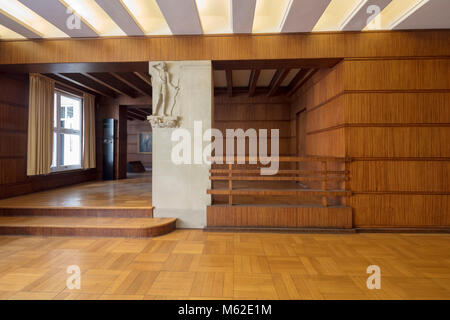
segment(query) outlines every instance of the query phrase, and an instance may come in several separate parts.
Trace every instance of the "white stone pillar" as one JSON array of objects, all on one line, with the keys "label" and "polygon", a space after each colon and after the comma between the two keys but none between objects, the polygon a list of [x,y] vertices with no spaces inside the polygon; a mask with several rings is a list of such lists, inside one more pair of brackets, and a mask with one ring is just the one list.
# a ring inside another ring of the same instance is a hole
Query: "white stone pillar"
[{"label": "white stone pillar", "polygon": [[[153,155],[152,203],[154,207],[154,217],[172,217],[178,219],[177,226],[183,228],[203,228],[206,224],[206,207],[211,204],[211,196],[206,194],[211,185],[209,178],[210,164],[194,164],[194,121],[202,121],[203,131],[211,128],[213,109],[213,95],[212,66],[211,61],[182,61],[176,62],[166,61],[167,73],[172,84],[172,91],[176,92],[173,87],[178,86],[178,91],[172,113],[166,117],[162,114],[162,118],[178,119],[177,126],[188,130],[191,135],[191,164],[182,164],[178,165],[172,162],[171,158],[172,148],[179,143],[171,141],[172,132],[178,128],[163,127],[153,129]],[[153,108],[155,113],[155,102],[160,93],[155,90],[162,90],[154,83],[153,88]],[[162,81],[156,76],[161,74],[159,70],[150,68],[152,76],[152,81]],[[159,114],[154,114],[153,118],[160,116],[163,108],[159,108]],[[202,142],[203,148],[210,142]],[[151,66],[157,62],[151,62]]]}]

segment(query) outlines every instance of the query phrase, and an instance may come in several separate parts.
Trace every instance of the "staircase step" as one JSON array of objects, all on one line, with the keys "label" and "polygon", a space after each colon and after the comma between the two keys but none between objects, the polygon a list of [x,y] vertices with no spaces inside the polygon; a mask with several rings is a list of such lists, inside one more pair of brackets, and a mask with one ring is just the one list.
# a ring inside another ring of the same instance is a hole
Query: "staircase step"
[{"label": "staircase step", "polygon": [[174,230],[176,226],[176,218],[126,218],[96,217],[41,217],[37,216],[29,217],[24,217],[14,216],[12,217],[0,217],[0,235],[25,235],[48,236],[84,236],[88,237],[92,236],[99,237],[152,237],[166,234]]},{"label": "staircase step", "polygon": [[144,207],[140,208],[132,207],[110,208],[112,207],[47,207],[43,206],[39,207],[25,207],[27,206],[20,207],[14,206],[16,207],[0,207],[0,216],[47,216],[70,217],[107,217],[151,218],[153,217],[153,207]]}]

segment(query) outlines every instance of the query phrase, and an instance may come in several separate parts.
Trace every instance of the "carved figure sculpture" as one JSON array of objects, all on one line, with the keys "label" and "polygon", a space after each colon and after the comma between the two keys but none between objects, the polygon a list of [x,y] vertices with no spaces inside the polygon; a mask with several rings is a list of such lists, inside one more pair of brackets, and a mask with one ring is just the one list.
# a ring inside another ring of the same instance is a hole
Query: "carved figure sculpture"
[{"label": "carved figure sculpture", "polygon": [[156,116],[173,116],[173,110],[175,106],[177,96],[179,92],[179,79],[175,85],[171,80],[170,74],[168,71],[167,66],[165,62],[157,62],[150,65],[150,72],[152,76],[152,84],[154,88],[153,93],[153,106],[154,110],[153,115]]}]

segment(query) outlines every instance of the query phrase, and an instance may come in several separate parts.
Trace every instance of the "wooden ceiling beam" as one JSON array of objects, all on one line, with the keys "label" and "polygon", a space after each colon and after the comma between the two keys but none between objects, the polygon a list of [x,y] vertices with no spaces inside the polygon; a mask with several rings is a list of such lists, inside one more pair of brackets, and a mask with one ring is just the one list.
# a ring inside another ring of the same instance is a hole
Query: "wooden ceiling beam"
[{"label": "wooden ceiling beam", "polygon": [[77,84],[85,88],[98,93],[99,94],[108,97],[116,98],[116,92],[102,85],[88,77],[84,76],[83,74],[77,73],[63,73],[61,74],[57,74],[57,76],[61,77],[67,80]]},{"label": "wooden ceiling beam", "polygon": [[[319,69],[305,69],[301,70],[298,75],[302,75],[302,76],[296,84],[290,85],[288,87],[289,90],[287,94],[288,97],[292,96],[295,92],[296,92],[310,79],[316,74]],[[300,72],[301,72],[303,73],[300,74]]]},{"label": "wooden ceiling beam", "polygon": [[135,109],[139,111],[145,115],[148,116],[152,114],[152,109],[147,107],[143,108],[145,107],[137,106],[131,106]]},{"label": "wooden ceiling beam", "polygon": [[[237,94],[248,94],[249,92],[249,88],[247,87],[233,87],[233,96]],[[259,95],[267,95],[268,92],[267,87],[256,87],[254,92],[254,96]],[[228,88],[224,87],[215,87],[214,91],[216,95],[228,95]],[[287,91],[287,87],[282,87],[280,88],[279,89],[279,94],[285,94],[289,91]]]},{"label": "wooden ceiling beam", "polygon": [[269,97],[275,96],[277,93],[281,85],[286,78],[290,72],[291,69],[279,69],[281,70],[277,70],[277,71],[272,79],[271,83],[269,87],[270,87],[268,94]]},{"label": "wooden ceiling beam", "polygon": [[141,116],[147,117],[149,114],[148,113],[137,108],[132,108],[128,107],[128,110],[136,114],[143,115]]},{"label": "wooden ceiling beam", "polygon": [[248,89],[249,95],[250,97],[254,96],[256,89],[256,88],[260,73],[260,71],[259,69],[255,69],[253,70],[252,70],[249,81],[249,91]]},{"label": "wooden ceiling beam", "polygon": [[233,95],[233,88],[232,73],[232,69],[228,69],[230,68],[226,69],[226,73],[227,89],[227,93],[229,97],[232,97]]},{"label": "wooden ceiling beam", "polygon": [[139,77],[139,78],[145,82],[150,86],[152,86],[152,81],[151,77],[148,73],[144,72],[134,72],[135,75]]},{"label": "wooden ceiling beam", "polygon": [[119,94],[128,96],[132,98],[137,98],[138,94],[134,89],[124,84],[124,83],[108,73],[83,73],[85,76],[90,78],[104,86],[114,91]]},{"label": "wooden ceiling beam", "polygon": [[58,76],[54,74],[42,74],[45,76],[54,80],[58,84],[69,89],[73,89],[80,92],[81,93],[88,93],[95,96],[99,96],[100,95],[96,92],[90,90],[64,78]]},{"label": "wooden ceiling beam", "polygon": [[324,58],[320,59],[284,59],[262,60],[217,60],[212,62],[214,70],[223,70],[230,69],[234,70],[267,69],[286,69],[309,68],[330,68],[336,65],[342,59],[330,58]]},{"label": "wooden ceiling beam", "polygon": [[128,109],[127,111],[127,115],[130,117],[132,117],[138,120],[144,121],[147,120],[147,117],[134,112],[133,111],[133,110]]},{"label": "wooden ceiling beam", "polygon": [[44,63],[22,64],[7,64],[0,65],[0,72],[13,73],[51,73],[55,74],[60,73],[96,73],[119,72],[148,72],[148,62],[96,62],[92,63]]},{"label": "wooden ceiling beam", "polygon": [[133,73],[110,73],[116,78],[132,88],[138,92],[143,95],[152,96],[152,87],[145,83],[141,78],[137,76]]}]

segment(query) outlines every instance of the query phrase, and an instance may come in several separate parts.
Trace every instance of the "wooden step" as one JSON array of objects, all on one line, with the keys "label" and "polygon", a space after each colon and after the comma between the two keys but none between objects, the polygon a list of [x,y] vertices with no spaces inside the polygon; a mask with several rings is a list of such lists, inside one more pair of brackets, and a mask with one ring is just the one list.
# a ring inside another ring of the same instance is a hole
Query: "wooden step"
[{"label": "wooden step", "polygon": [[72,217],[107,217],[151,218],[153,217],[153,207],[119,207],[115,208],[107,207],[66,207],[44,206],[0,206],[0,216],[49,216]]},{"label": "wooden step", "polygon": [[48,236],[79,236],[112,237],[152,237],[166,234],[172,231],[176,228],[176,218],[138,218],[76,217],[15,217],[0,217],[0,235],[25,235]]}]

